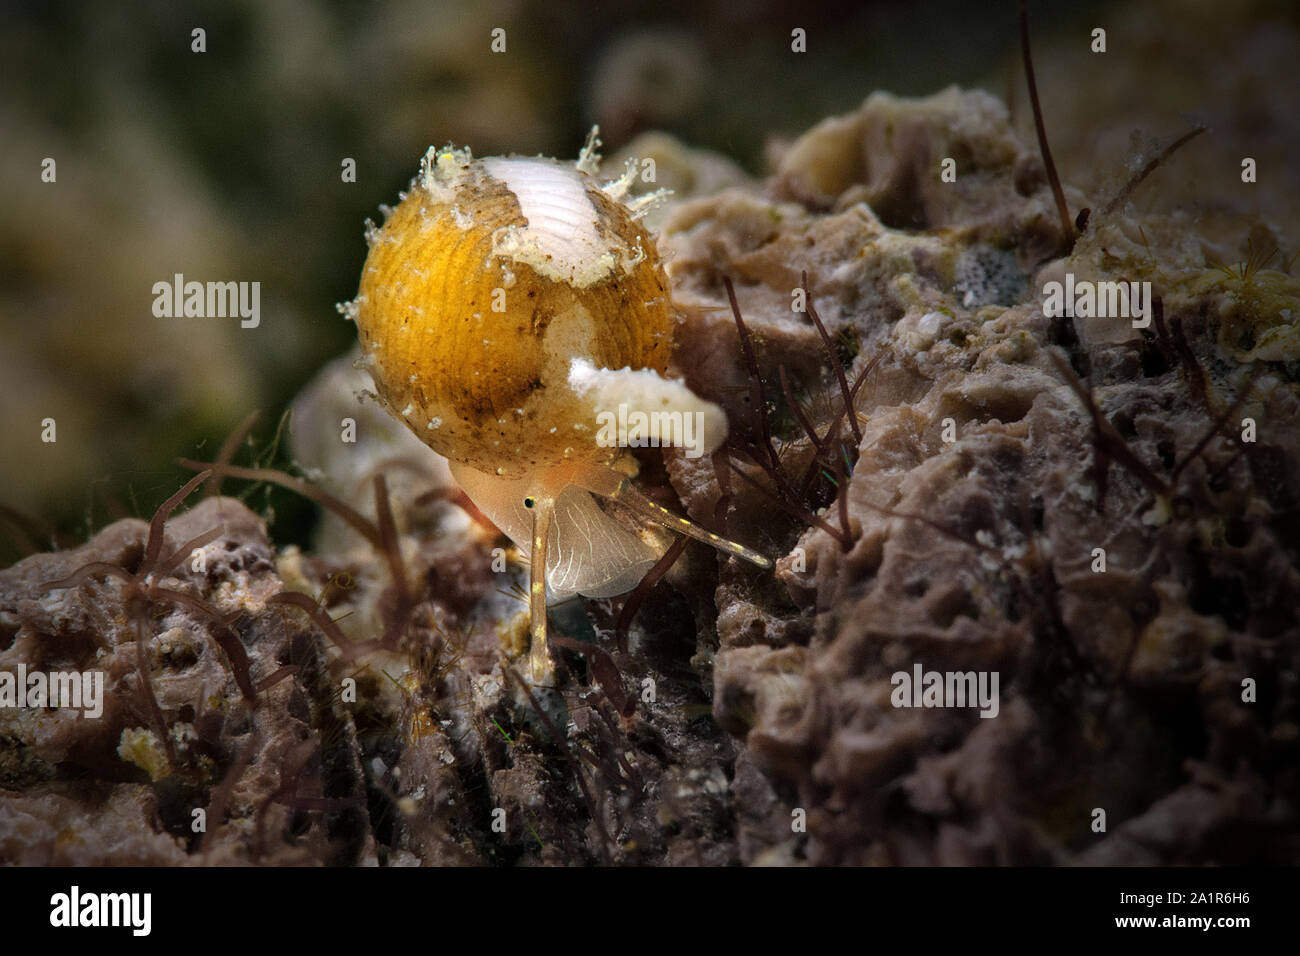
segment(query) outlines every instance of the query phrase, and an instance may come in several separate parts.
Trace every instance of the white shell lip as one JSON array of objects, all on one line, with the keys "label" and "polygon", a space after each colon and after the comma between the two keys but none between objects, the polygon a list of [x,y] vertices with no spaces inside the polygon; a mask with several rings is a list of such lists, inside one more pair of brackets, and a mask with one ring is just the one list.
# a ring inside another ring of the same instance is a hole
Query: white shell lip
[{"label": "white shell lip", "polygon": [[598,128],[593,128],[577,162],[564,162],[543,157],[487,157],[476,161],[469,147],[430,147],[422,159],[416,184],[438,203],[450,207],[457,226],[465,230],[475,225],[472,213],[474,190],[486,176],[504,185],[517,200],[523,222],[501,226],[492,232],[493,257],[499,259],[509,285],[511,263],[525,264],[546,278],[582,289],[612,280],[617,272],[629,273],[647,257],[646,246],[654,241],[640,235],[632,246],[610,227],[594,197],[600,193],[622,206],[631,220],[636,220],[669,192],[663,189],[624,203],[624,198],[637,172],[633,159],[622,177],[599,187],[592,178],[599,166]]},{"label": "white shell lip", "polygon": [[507,187],[516,198],[527,225],[508,225],[494,234],[494,254],[532,266],[539,274],[585,288],[609,278],[618,264],[618,258],[609,249],[610,236],[600,227],[600,213],[588,191],[585,176],[572,166],[544,159],[490,157],[482,160],[484,171]]}]

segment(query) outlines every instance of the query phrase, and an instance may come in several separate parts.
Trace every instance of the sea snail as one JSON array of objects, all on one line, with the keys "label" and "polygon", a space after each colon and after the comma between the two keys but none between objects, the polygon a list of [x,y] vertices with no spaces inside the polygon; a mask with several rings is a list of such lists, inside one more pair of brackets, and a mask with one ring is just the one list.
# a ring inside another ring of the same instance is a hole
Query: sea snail
[{"label": "sea snail", "polygon": [[622,178],[598,185],[595,128],[575,164],[543,158],[473,158],[468,149],[431,147],[410,187],[379,229],[367,223],[368,252],[357,298],[341,308],[357,325],[365,359],[382,402],[430,447],[449,459],[453,477],[475,505],[529,556],[530,657],[535,680],[547,672],[546,604],[578,593],[603,598],[631,590],[663,550],[591,497],[607,498],[654,522],[767,568],[770,560],[663,508],[634,490],[627,451],[597,424],[619,409],[641,411],[641,431],[623,444],[679,444],[686,415],[702,427],[696,454],[711,452],[724,440],[727,420],[719,407],[695,396],[681,380],[665,378],[676,316],[655,242],[638,220],[656,196],[623,202],[636,172],[631,163]]}]

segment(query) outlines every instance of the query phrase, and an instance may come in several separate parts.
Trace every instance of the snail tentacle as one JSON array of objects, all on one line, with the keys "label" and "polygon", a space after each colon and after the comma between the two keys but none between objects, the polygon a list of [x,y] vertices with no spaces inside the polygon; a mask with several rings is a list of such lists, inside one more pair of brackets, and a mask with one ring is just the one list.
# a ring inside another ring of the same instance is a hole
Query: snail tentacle
[{"label": "snail tentacle", "polygon": [[554,511],[554,501],[551,497],[533,496],[524,502],[532,510],[533,520],[529,594],[530,636],[530,655],[533,680],[540,683],[551,668],[547,644],[547,613],[546,572],[548,548]]},{"label": "snail tentacle", "polygon": [[765,556],[745,546],[716,534],[662,506],[640,493],[626,476],[607,468],[592,468],[585,471],[575,481],[589,491],[617,502],[637,514],[655,523],[700,541],[724,552],[746,560],[763,569],[773,568],[773,562]]}]

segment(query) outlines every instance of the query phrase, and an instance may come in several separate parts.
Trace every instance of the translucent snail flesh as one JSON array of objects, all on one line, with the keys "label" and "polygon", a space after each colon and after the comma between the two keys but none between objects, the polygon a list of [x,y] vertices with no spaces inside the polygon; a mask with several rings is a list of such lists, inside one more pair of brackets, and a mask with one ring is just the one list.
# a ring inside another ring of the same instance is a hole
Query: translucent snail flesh
[{"label": "translucent snail flesh", "polygon": [[[682,381],[665,377],[676,318],[653,238],[637,219],[652,197],[623,202],[634,172],[601,187],[596,180],[595,129],[575,164],[542,158],[473,158],[468,149],[429,149],[410,188],[380,228],[366,231],[370,247],[357,298],[344,309],[355,322],[379,397],[428,445],[449,459],[454,477],[471,500],[530,557],[531,660],[535,679],[547,670],[546,602],[579,593],[603,598],[630,590],[659,557],[659,549],[605,511],[591,495],[613,500],[643,517],[767,568],[768,559],[666,510],[633,489],[619,444],[602,439],[597,416],[621,405],[698,416],[704,451],[713,451],[725,437],[726,419],[718,407],[695,396]],[[643,436],[668,445],[678,433]]]}]

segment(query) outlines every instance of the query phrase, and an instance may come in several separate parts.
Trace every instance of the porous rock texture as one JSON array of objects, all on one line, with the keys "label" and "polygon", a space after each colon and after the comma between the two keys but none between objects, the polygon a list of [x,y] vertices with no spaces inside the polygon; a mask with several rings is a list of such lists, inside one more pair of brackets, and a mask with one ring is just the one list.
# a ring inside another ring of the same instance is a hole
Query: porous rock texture
[{"label": "porous rock texture", "polygon": [[[521,563],[451,484],[443,462],[385,417],[346,358],[326,369],[295,408],[294,454],[305,475],[356,510],[353,519],[332,511],[313,550],[273,549],[258,518],[233,499],[214,497],[167,522],[167,552],[219,524],[202,572],[186,559],[156,573],[158,586],[209,602],[240,637],[259,701],[245,700],[210,616],[160,595],[141,612],[112,573],[49,589],[91,561],[138,571],[149,527],[120,521],[76,551],[34,556],[0,574],[0,667],[104,668],[112,701],[99,723],[61,713],[0,712],[0,860],[30,862],[921,864],[1296,862],[1300,467],[1293,278],[1278,270],[1219,271],[1239,236],[1199,235],[1181,214],[1142,215],[1139,191],[1103,215],[1109,198],[1065,189],[1070,208],[1095,210],[1069,254],[1038,151],[1018,138],[994,97],[951,89],[922,101],[875,94],[855,113],[826,121],[789,146],[769,179],[688,174],[697,156],[661,136],[647,143],[686,182],[730,183],[677,198],[656,221],[680,308],[677,367],[695,391],[725,407],[732,427],[727,447],[712,459],[644,452],[638,485],[654,498],[780,560],[773,574],[690,544],[619,637],[622,598],[553,608],[554,687],[529,687]],[[1162,306],[1158,322],[1044,316],[1041,288],[1068,272],[1093,281],[1150,280]],[[998,675],[997,710],[897,706],[893,677],[916,668]],[[150,710],[135,646],[141,632],[160,717]],[[358,443],[335,441],[340,414],[356,416]],[[1254,242],[1285,240],[1263,221],[1244,224]],[[194,808],[209,808],[207,839],[190,830]],[[727,305],[730,278],[748,338]],[[956,181],[941,178],[941,159],[955,159]],[[847,386],[857,431],[844,415]]]},{"label": "porous rock texture", "polygon": [[[807,270],[819,313],[844,352],[849,381],[873,363],[856,402],[863,434],[847,491],[847,547],[817,528],[763,542],[787,555],[776,574],[787,594],[731,563],[720,570],[714,716],[747,746],[736,780],[758,768],[779,795],[753,823],[813,863],[1188,863],[1296,860],[1297,500],[1300,451],[1292,312],[1300,285],[1279,271],[1238,278],[1209,267],[1215,237],[1198,239],[1185,219],[1143,217],[1130,205],[1094,218],[1067,259],[1054,259],[1061,234],[1038,155],[1010,135],[1001,104],[982,94],[949,91],[917,104],[875,94],[857,114],[825,122],[793,146],[763,193],[727,192],[678,207],[666,228],[677,294],[716,304],[720,275],[732,275],[770,396],[783,366],[821,432],[837,397],[814,327],[791,309],[791,291]],[[1138,331],[1127,318],[1045,318],[1039,289],[1068,270],[1083,280],[1151,279],[1163,306],[1163,326]],[[733,422],[753,421],[735,329],[727,312],[711,312],[691,325],[680,360],[693,386],[726,405]],[[891,675],[922,669],[999,673],[1001,711],[984,719],[974,710],[895,707]],[[709,515],[719,494],[712,468],[676,458],[669,471],[693,514]],[[728,528],[742,538],[780,525],[762,517],[774,496],[739,490]],[[1137,466],[1108,449],[1100,471],[1091,413],[1067,379],[1089,377],[1097,408]],[[1251,378],[1230,330],[1244,325],[1283,345]],[[810,444],[787,412],[776,442],[792,476],[804,475]],[[807,810],[807,840],[789,833],[791,806]],[[955,184],[936,175],[940,157],[957,158]],[[1105,203],[1067,190],[1073,210]],[[1259,428],[1254,444],[1239,441],[1245,418]]]},{"label": "porous rock texture", "polygon": [[[281,587],[263,522],[237,500],[212,496],[167,524],[163,555],[213,528],[222,534],[140,582],[151,598],[131,598],[132,587],[111,572],[88,573],[67,587],[51,588],[100,563],[136,576],[147,556],[149,525],[131,518],[110,525],[81,548],[27,559],[0,574],[0,669],[104,673],[104,712],[97,718],[72,709],[0,709],[0,861],[29,865],[129,865],[360,862],[374,855],[351,716],[331,697],[321,637],[292,613],[266,604]],[[257,702],[245,699],[213,631],[226,626],[246,653]],[[308,812],[322,806],[338,809],[327,828]],[[143,662],[137,645],[142,633],[148,639]],[[152,693],[142,685],[141,671],[148,671]]]}]

